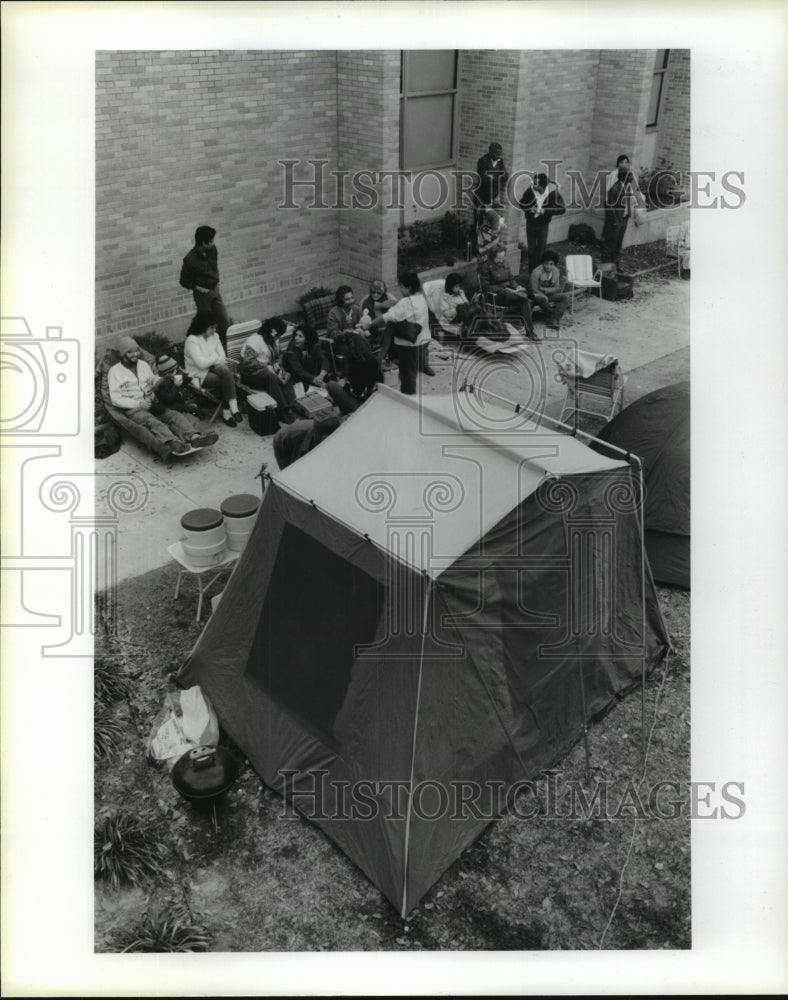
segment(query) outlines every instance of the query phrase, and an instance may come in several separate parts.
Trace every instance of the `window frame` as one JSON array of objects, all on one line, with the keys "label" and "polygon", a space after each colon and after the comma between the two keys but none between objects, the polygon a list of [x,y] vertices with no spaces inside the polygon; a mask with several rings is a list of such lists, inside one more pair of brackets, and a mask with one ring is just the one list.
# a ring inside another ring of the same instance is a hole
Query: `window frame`
[{"label": "window frame", "polygon": [[659,69],[656,65],[656,55],[654,69],[652,73],[650,99],[655,83],[655,78],[659,76],[659,87],[656,110],[656,116],[653,123],[646,122],[645,132],[655,132],[659,130],[666,88],[666,84],[670,63],[670,49],[665,49],[663,65]]},{"label": "window frame", "polygon": [[[400,169],[410,171],[414,173],[456,166],[458,158],[459,136],[459,103],[458,98],[462,50],[442,50],[453,51],[455,55],[455,84],[453,88],[434,90],[409,92],[407,88],[408,82],[408,63],[410,50],[400,50],[401,57],[400,70],[400,90],[399,97],[400,103],[399,126],[399,161]],[[418,166],[405,166],[404,161],[404,143],[405,121],[408,100],[430,97],[451,95],[452,100],[451,143],[450,158],[426,163]]]}]

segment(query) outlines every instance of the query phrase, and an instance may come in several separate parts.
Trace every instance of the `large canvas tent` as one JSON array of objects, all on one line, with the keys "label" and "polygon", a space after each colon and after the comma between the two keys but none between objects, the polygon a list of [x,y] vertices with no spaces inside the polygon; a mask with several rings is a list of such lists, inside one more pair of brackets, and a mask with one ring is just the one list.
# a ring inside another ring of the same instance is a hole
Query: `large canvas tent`
[{"label": "large canvas tent", "polygon": [[683,382],[659,389],[642,397],[624,409],[598,435],[599,439],[638,456],[642,460],[645,489],[643,519],[646,550],[654,580],[690,589],[690,543],[691,525],[690,502],[690,382]]},{"label": "large canvas tent", "polygon": [[331,836],[404,916],[489,822],[493,791],[504,804],[515,782],[536,778],[579,739],[586,720],[603,712],[662,656],[668,643],[643,551],[633,472],[626,463],[596,454],[572,437],[545,430],[510,410],[465,394],[419,400],[383,388],[319,447],[270,480],[255,528],[215,611],[180,674],[182,684],[199,683],[212,700],[222,724],[269,786],[287,793],[294,806]]}]

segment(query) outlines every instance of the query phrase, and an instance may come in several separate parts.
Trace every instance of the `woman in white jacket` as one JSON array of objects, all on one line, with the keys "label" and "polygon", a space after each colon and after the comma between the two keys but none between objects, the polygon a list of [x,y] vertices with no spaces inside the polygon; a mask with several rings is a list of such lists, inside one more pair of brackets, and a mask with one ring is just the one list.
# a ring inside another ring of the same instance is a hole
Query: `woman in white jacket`
[{"label": "woman in white jacket", "polygon": [[216,329],[216,323],[212,315],[204,312],[198,312],[190,324],[184,346],[184,367],[187,372],[201,387],[216,393],[220,396],[223,404],[222,421],[229,427],[234,427],[243,422],[238,407],[234,378],[227,363],[226,356]]},{"label": "woman in white jacket", "polygon": [[397,335],[395,326],[394,338],[399,366],[400,389],[403,394],[415,394],[418,371],[428,375],[435,375],[434,371],[428,364],[427,352],[431,338],[427,303],[421,289],[420,281],[416,272],[407,272],[399,277],[399,284],[403,297],[390,308],[385,315],[386,322],[398,323],[404,321],[416,324],[421,328],[415,341],[411,341]]}]

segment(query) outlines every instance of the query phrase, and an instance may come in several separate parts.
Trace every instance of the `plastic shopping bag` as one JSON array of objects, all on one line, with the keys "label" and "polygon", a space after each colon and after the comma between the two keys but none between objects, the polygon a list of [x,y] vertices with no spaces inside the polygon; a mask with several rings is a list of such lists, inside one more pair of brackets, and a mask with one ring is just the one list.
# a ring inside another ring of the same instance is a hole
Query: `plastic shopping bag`
[{"label": "plastic shopping bag", "polygon": [[215,712],[198,685],[185,690],[168,692],[164,706],[155,719],[148,742],[148,754],[153,760],[165,762],[170,770],[183,754],[197,746],[209,745],[214,746],[219,742],[219,726]]}]

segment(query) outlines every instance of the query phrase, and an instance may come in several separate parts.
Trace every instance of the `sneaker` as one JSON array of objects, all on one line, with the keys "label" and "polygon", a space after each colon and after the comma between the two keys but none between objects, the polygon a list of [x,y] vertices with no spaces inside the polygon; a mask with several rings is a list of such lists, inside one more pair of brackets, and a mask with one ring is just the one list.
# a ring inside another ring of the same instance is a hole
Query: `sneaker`
[{"label": "sneaker", "polygon": [[208,447],[214,444],[218,441],[218,435],[212,432],[205,434],[197,434],[191,439],[190,444],[193,449],[200,449]]},{"label": "sneaker", "polygon": [[172,440],[170,447],[170,452],[173,454],[184,454],[193,449],[191,445],[179,440]]}]

